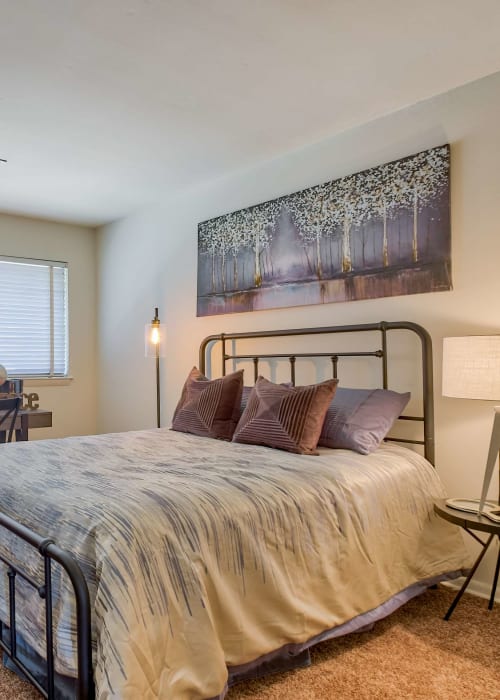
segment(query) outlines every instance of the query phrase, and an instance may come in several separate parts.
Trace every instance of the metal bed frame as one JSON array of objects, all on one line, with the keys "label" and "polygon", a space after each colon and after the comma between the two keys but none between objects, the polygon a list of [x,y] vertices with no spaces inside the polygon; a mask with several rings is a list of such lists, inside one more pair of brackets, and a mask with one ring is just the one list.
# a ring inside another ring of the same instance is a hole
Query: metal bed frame
[{"label": "metal bed frame", "polygon": [[[44,580],[36,581],[17,565],[0,555],[0,561],[7,567],[8,587],[8,624],[0,620],[0,647],[3,652],[47,700],[55,700],[55,675],[52,599],[52,562],[59,564],[70,578],[74,591],[77,616],[77,663],[76,696],[79,700],[92,700],[95,696],[92,665],[91,626],[91,606],[88,588],[82,570],[71,553],[58,547],[53,538],[44,538],[0,512],[0,528],[4,528],[37,550],[43,560]],[[423,409],[420,416],[400,416],[400,419],[423,423],[423,440],[398,438],[385,438],[423,446],[425,457],[434,465],[434,426],[433,403],[432,354],[431,339],[427,331],[419,325],[411,322],[380,322],[380,323],[285,330],[220,334],[207,336],[200,345],[199,356],[200,370],[205,374],[208,354],[216,343],[220,342],[222,349],[222,375],[226,375],[226,363],[231,360],[252,360],[254,367],[254,379],[259,375],[259,360],[268,359],[288,360],[290,367],[290,378],[294,385],[296,359],[331,358],[333,377],[337,378],[339,359],[347,357],[374,357],[381,360],[382,372],[382,388],[388,388],[388,370],[387,335],[390,331],[403,330],[415,332],[421,342],[422,396]],[[332,351],[317,353],[276,353],[228,354],[226,342],[267,338],[286,338],[296,336],[359,333],[379,330],[381,337],[381,348],[371,351]],[[46,672],[47,686],[43,687],[19,656],[16,620],[16,581],[20,578],[31,586],[45,603]]]},{"label": "metal bed frame", "polygon": [[[52,561],[58,563],[68,575],[72,584],[75,596],[77,619],[77,667],[76,690],[78,700],[91,700],[95,695],[92,667],[91,624],[91,613],[88,587],[81,569],[76,560],[70,552],[57,546],[52,538],[45,538],[0,512],[0,525],[36,549],[43,560],[44,576],[42,581],[37,581],[25,572],[17,565],[0,556],[0,561],[7,566],[9,600],[9,625],[0,620],[0,647],[4,653],[46,699],[51,700],[55,699],[55,673],[53,639],[52,586]],[[46,667],[47,687],[43,686],[18,655],[18,639],[16,623],[16,581],[19,577],[34,589],[45,603],[45,615]]]},{"label": "metal bed frame", "polygon": [[[222,358],[222,375],[226,375],[226,363],[231,360],[252,360],[254,367],[254,382],[258,377],[260,360],[267,359],[289,360],[290,368],[290,381],[295,385],[296,359],[330,358],[332,365],[332,373],[334,378],[338,377],[339,358],[352,357],[373,357],[381,359],[382,379],[382,388],[388,389],[388,369],[387,336],[389,331],[404,330],[414,332],[421,341],[422,405],[422,416],[399,416],[400,420],[423,422],[423,439],[385,438],[392,441],[423,445],[425,458],[434,465],[435,456],[434,447],[434,428],[432,343],[429,333],[421,326],[412,322],[378,322],[378,323],[310,328],[233,333],[212,335],[205,338],[200,345],[199,358],[200,372],[206,373],[207,356],[211,349],[217,342],[221,342]],[[379,331],[381,338],[381,348],[371,351],[339,352],[332,348],[331,352],[283,353],[274,353],[228,354],[226,346],[227,341],[248,340],[266,338],[281,338],[314,335],[328,335],[370,332]]]}]

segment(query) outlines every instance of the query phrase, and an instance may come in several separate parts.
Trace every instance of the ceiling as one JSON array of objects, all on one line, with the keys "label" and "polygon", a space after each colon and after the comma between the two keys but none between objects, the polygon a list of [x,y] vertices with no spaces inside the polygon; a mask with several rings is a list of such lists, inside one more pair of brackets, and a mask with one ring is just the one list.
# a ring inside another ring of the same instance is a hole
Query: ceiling
[{"label": "ceiling", "polygon": [[496,71],[500,70],[500,2],[496,0],[376,0],[88,0],[0,0],[0,156],[9,160],[0,166],[0,210],[95,226],[119,218],[181,188],[245,168]]}]

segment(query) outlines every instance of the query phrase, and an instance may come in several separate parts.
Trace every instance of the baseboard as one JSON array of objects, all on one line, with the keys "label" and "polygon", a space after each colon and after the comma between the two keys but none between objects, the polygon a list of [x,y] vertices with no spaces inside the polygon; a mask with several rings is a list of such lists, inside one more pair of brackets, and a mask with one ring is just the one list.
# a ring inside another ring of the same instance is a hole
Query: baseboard
[{"label": "baseboard", "polygon": [[[483,582],[471,580],[466,592],[481,598],[489,600],[491,592],[491,583],[489,584]],[[461,587],[464,581],[464,576],[450,581],[445,581],[440,584],[458,591]],[[500,585],[498,585],[495,597],[495,603],[500,603]]]}]

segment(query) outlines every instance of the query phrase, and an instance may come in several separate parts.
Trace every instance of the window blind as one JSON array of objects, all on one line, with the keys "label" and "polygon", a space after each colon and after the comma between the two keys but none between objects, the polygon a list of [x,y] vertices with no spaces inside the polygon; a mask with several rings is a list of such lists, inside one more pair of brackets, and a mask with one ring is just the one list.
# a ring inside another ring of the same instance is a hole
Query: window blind
[{"label": "window blind", "polygon": [[0,364],[4,365],[10,377],[37,377],[66,376],[68,372],[68,276],[67,263],[60,262],[22,259],[0,256]]}]

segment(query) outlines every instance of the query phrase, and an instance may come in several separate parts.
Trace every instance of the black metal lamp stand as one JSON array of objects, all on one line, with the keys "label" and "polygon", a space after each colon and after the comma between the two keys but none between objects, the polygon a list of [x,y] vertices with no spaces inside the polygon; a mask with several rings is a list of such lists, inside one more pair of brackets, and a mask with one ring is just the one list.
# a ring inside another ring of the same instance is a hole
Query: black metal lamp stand
[{"label": "black metal lamp stand", "polygon": [[160,397],[160,357],[159,353],[160,349],[160,338],[159,334],[160,326],[160,320],[158,314],[158,307],[155,307],[155,317],[153,318],[151,323],[152,327],[152,339],[155,346],[156,376],[156,389],[157,411],[157,426],[159,429],[161,420]]},{"label": "black metal lamp stand", "polygon": [[157,427],[161,427],[161,412],[160,389],[160,359],[163,355],[163,330],[158,313],[158,307],[155,307],[155,314],[150,324],[146,326],[145,344],[146,346],[146,356],[155,357],[156,369],[156,399]]}]

